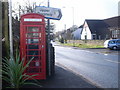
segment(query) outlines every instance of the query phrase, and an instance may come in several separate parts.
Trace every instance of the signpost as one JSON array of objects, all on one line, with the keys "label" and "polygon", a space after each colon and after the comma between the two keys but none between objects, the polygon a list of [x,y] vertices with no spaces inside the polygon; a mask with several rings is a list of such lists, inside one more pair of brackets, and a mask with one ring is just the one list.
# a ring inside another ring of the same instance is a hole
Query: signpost
[{"label": "signpost", "polygon": [[34,13],[38,13],[44,15],[45,17],[45,18],[49,19],[60,20],[62,16],[61,9],[57,8],[54,8],[42,6],[37,6],[33,11]]},{"label": "signpost", "polygon": [[47,23],[48,25],[48,42],[47,40],[48,44],[48,59],[49,65],[48,66],[49,70],[48,75],[51,76],[51,66],[50,53],[50,19],[56,20],[60,20],[62,16],[61,9],[57,8],[51,8],[49,5],[50,1],[49,3],[49,0],[48,1],[48,7],[42,6],[36,6],[34,10],[33,11],[34,13],[38,13],[44,15],[46,19],[48,19]]}]

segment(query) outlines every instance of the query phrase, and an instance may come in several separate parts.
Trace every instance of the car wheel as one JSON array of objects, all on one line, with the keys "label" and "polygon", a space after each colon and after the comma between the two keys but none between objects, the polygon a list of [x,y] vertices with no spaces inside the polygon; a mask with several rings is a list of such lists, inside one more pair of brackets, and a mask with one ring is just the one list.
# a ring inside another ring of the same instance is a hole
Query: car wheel
[{"label": "car wheel", "polygon": [[117,48],[117,46],[112,47],[113,50],[116,50]]}]

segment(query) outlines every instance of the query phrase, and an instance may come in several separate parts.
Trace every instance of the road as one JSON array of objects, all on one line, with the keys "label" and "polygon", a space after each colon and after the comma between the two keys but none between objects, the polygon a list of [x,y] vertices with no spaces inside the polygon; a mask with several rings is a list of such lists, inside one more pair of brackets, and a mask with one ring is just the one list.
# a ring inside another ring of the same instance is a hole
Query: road
[{"label": "road", "polygon": [[120,62],[118,60],[118,54],[116,55],[109,54],[97,53],[85,50],[75,49],[71,47],[66,47],[55,44],[54,43],[55,49],[55,55],[56,63],[57,63],[73,72],[82,77],[85,78],[85,79],[93,84],[102,88],[118,88],[118,65]]}]

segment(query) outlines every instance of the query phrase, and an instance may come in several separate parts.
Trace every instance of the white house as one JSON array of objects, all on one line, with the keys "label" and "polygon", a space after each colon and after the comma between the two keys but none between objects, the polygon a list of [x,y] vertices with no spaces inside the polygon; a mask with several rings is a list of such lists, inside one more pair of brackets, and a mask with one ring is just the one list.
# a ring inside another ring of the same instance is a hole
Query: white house
[{"label": "white house", "polygon": [[110,34],[109,29],[108,31],[108,27],[109,27],[107,23],[104,22],[104,20],[85,20],[84,25],[83,23],[83,28],[81,34],[81,39],[84,39],[82,40],[86,39],[91,40],[95,40],[95,39],[99,40],[104,39],[102,40],[109,38]]},{"label": "white house", "polygon": [[85,20],[81,34],[81,39],[87,39],[91,40],[92,38],[92,34],[88,25],[86,21]]}]

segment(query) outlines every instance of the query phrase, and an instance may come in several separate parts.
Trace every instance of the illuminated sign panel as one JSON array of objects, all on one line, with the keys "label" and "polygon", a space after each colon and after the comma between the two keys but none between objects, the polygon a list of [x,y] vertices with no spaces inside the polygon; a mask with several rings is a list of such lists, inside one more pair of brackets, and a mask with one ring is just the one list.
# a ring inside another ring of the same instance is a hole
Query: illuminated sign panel
[{"label": "illuminated sign panel", "polygon": [[28,21],[37,22],[42,22],[42,19],[37,19],[29,18],[25,18],[24,21]]}]

